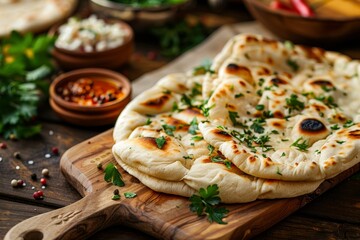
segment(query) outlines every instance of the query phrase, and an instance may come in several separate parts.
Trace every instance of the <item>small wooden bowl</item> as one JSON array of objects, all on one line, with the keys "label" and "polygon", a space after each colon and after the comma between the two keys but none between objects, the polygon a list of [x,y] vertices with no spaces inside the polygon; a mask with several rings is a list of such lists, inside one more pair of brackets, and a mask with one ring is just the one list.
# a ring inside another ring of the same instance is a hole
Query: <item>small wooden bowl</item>
[{"label": "small wooden bowl", "polygon": [[[58,115],[66,121],[76,125],[87,126],[99,126],[113,124],[121,112],[129,102],[131,98],[131,91],[132,93],[131,85],[127,78],[119,73],[105,69],[95,68],[84,69],[76,70],[66,73],[60,75],[54,80],[50,86],[50,99],[49,101],[52,108]],[[100,105],[92,106],[86,106],[64,100],[56,91],[57,88],[64,86],[71,81],[75,81],[81,78],[87,78],[85,77],[95,78],[104,77],[104,81],[110,82],[116,86],[121,87],[124,94],[123,98],[120,98]]]},{"label": "small wooden bowl", "polygon": [[360,40],[360,17],[356,18],[346,18],[340,19],[313,17],[306,18],[298,15],[282,11],[272,9],[266,4],[257,0],[244,0],[245,4],[254,17],[273,33],[283,39],[294,41],[296,43],[303,43],[308,45],[329,46],[333,46],[342,42],[355,42]]},{"label": "small wooden bowl", "polygon": [[[55,46],[51,52],[52,55],[59,66],[61,68],[65,70],[71,70],[83,68],[89,68],[91,67],[100,68],[117,69],[129,60],[134,50],[134,34],[132,29],[129,25],[122,21],[113,19],[106,19],[107,22],[112,23],[116,23],[120,25],[128,31],[129,35],[125,37],[123,44],[117,47],[111,49],[107,49],[103,51],[86,52],[82,51],[73,51],[63,48],[59,48]],[[56,25],[49,30],[49,35],[55,36],[58,34],[58,30],[61,25]]]}]

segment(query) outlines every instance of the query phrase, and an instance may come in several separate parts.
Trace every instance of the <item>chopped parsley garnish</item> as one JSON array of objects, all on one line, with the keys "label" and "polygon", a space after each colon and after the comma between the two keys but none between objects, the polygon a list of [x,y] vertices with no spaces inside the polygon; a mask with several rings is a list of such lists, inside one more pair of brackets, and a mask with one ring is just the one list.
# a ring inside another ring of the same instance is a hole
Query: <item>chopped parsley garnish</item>
[{"label": "chopped parsley garnish", "polygon": [[298,96],[295,94],[291,94],[290,98],[286,98],[286,102],[287,106],[289,109],[289,113],[293,112],[292,111],[292,110],[296,110],[300,111],[304,109],[305,107],[305,106],[304,102],[302,102],[298,100]]},{"label": "chopped parsley garnish", "polygon": [[342,144],[346,142],[347,141],[342,141],[339,140],[335,141],[339,144]]},{"label": "chopped parsley garnish", "polygon": [[195,83],[195,85],[191,90],[191,92],[190,97],[194,97],[198,95],[201,95],[202,91],[201,88],[202,88],[201,84],[197,83]]},{"label": "chopped parsley garnish", "polygon": [[121,187],[125,185],[125,184],[122,179],[122,177],[116,166],[112,163],[109,163],[106,167],[104,171],[105,172],[104,179],[106,182],[110,182],[115,185]]},{"label": "chopped parsley garnish", "polygon": [[167,94],[171,94],[171,91],[166,89],[167,90],[163,90],[162,93]]},{"label": "chopped parsley garnish", "polygon": [[256,105],[255,109],[260,111],[263,110],[264,110],[265,106],[262,104],[258,104],[260,105]]},{"label": "chopped parsley garnish", "polygon": [[209,63],[207,64],[205,64],[194,68],[193,72],[193,76],[203,75],[207,73],[214,74],[215,72],[215,71],[211,69],[211,64]]},{"label": "chopped parsley garnish", "polygon": [[335,91],[336,89],[336,87],[321,86],[322,90],[326,92]]},{"label": "chopped parsley garnish", "polygon": [[209,155],[211,155],[214,151],[215,148],[211,145],[209,144],[207,147],[207,148],[209,151]]},{"label": "chopped parsley garnish", "polygon": [[322,95],[318,96],[313,97],[317,100],[322,102],[326,105],[331,108],[335,107],[335,108],[339,106],[335,103],[335,102],[333,97],[331,96],[326,97]]},{"label": "chopped parsley garnish", "polygon": [[230,169],[232,164],[231,161],[227,160],[228,159],[223,159],[219,156],[213,156],[210,158],[212,162],[218,163],[222,163],[229,169]]},{"label": "chopped parsley garnish", "polygon": [[332,131],[333,130],[337,130],[341,128],[337,125],[339,124],[336,124],[330,127]]},{"label": "chopped parsley garnish", "polygon": [[284,151],[281,155],[281,157],[287,156],[286,155]]},{"label": "chopped parsley garnish", "polygon": [[297,72],[299,70],[299,66],[296,61],[290,59],[289,58],[286,62],[289,67],[295,72]]},{"label": "chopped parsley garnish", "polygon": [[[290,145],[295,147],[300,151],[307,151],[307,150],[309,146],[308,142],[305,139],[304,141],[301,137],[299,138],[293,143]],[[302,142],[300,141],[303,140]]]},{"label": "chopped parsley garnish", "polygon": [[191,100],[186,94],[182,94],[181,101],[184,105],[186,105],[190,107],[192,107],[192,103]]},{"label": "chopped parsley garnish", "polygon": [[281,174],[279,167],[277,167],[276,175],[277,173],[278,175],[282,176],[282,172]]},{"label": "chopped parsley garnish", "polygon": [[155,139],[157,146],[159,149],[162,149],[166,142],[166,140],[164,136],[162,136],[160,137]]},{"label": "chopped parsley garnish", "polygon": [[355,125],[355,122],[354,124],[352,120],[347,120],[343,126],[344,128],[348,128],[354,125]]},{"label": "chopped parsley garnish", "polygon": [[217,184],[210,185],[205,189],[200,187],[199,195],[192,195],[189,199],[191,203],[189,207],[192,212],[196,212],[198,216],[207,215],[208,220],[210,223],[215,222],[221,224],[228,224],[221,219],[226,218],[226,214],[230,211],[223,207],[216,207],[221,201],[219,194],[219,189]]},{"label": "chopped parsley garnish", "polygon": [[237,93],[239,94],[235,94],[234,98],[235,96],[235,98],[239,98],[245,95],[241,93]]},{"label": "chopped parsley garnish", "polygon": [[197,141],[203,140],[203,137],[201,136],[194,136],[190,139],[192,140]]},{"label": "chopped parsley garnish", "polygon": [[183,157],[186,161],[188,159],[193,159],[194,156],[191,154],[187,156],[183,156]]},{"label": "chopped parsley garnish", "polygon": [[258,84],[260,87],[264,84],[265,80],[264,78],[260,78]]},{"label": "chopped parsley garnish", "polygon": [[261,97],[263,93],[264,92],[260,89],[256,91],[256,94]]},{"label": "chopped parsley garnish", "polygon": [[253,122],[251,126],[250,125],[250,129],[254,130],[256,133],[260,133],[260,134],[264,133],[265,130],[263,126],[262,126],[265,121],[264,119],[260,118],[256,118]]},{"label": "chopped parsley garnish", "polygon": [[172,112],[178,111],[179,109],[177,102],[174,102],[172,108]]},{"label": "chopped parsley garnish", "polygon": [[188,132],[193,135],[196,135],[197,133],[198,128],[199,130],[198,125],[197,119],[195,116],[191,122],[190,121],[190,126]]},{"label": "chopped parsley garnish", "polygon": [[148,118],[145,124],[146,125],[150,125],[152,122],[150,118]]},{"label": "chopped parsley garnish", "polygon": [[176,130],[176,126],[164,124],[163,126],[162,124],[162,127],[167,135],[172,136],[174,136],[173,130],[174,131]]},{"label": "chopped parsley garnish", "polygon": [[270,110],[268,111],[263,111],[263,117],[266,118],[273,118],[274,116],[274,115]]},{"label": "chopped parsley garnish", "polygon": [[230,111],[227,113],[229,113],[229,117],[235,127],[236,126],[239,124],[236,119],[237,118],[239,117],[238,112],[234,112]]},{"label": "chopped parsley garnish", "polygon": [[124,192],[125,199],[126,198],[134,198],[138,195],[136,193],[132,192]]}]

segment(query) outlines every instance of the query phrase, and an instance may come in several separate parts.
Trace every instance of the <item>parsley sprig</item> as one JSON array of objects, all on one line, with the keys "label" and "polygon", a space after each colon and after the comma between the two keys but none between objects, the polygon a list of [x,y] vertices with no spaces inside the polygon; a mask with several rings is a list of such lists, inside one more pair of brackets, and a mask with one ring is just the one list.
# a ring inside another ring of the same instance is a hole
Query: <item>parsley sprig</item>
[{"label": "parsley sprig", "polygon": [[[301,137],[299,138],[293,143],[290,145],[295,147],[300,151],[307,151],[307,150],[309,146],[308,142],[302,138]],[[301,141],[301,140],[304,140],[302,142]]]},{"label": "parsley sprig", "polygon": [[221,198],[217,195],[219,195],[219,189],[217,184],[210,185],[205,189],[200,187],[199,195],[192,195],[189,199],[191,203],[190,205],[190,209],[192,212],[196,212],[198,216],[206,214],[210,223],[215,222],[221,224],[228,224],[221,219],[226,217],[227,213],[229,212],[226,208],[222,207],[215,207],[221,202]]},{"label": "parsley sprig", "polygon": [[115,165],[113,163],[109,163],[106,167],[104,171],[105,171],[104,179],[106,182],[110,182],[117,186],[123,187],[125,184],[122,179],[122,176]]}]

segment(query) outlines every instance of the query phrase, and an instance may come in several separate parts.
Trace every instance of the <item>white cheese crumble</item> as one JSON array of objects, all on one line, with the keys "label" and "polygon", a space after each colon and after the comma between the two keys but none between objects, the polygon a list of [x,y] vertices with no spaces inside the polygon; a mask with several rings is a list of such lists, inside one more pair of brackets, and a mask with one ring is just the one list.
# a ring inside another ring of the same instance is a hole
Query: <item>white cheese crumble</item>
[{"label": "white cheese crumble", "polygon": [[102,51],[114,48],[122,45],[125,39],[129,35],[129,31],[119,24],[117,23],[111,24],[106,22],[102,19],[97,18],[94,14],[87,19],[79,20],[76,18],[70,18],[67,23],[59,27],[59,35],[55,43],[56,47],[65,49],[70,50],[78,50],[86,52]]}]

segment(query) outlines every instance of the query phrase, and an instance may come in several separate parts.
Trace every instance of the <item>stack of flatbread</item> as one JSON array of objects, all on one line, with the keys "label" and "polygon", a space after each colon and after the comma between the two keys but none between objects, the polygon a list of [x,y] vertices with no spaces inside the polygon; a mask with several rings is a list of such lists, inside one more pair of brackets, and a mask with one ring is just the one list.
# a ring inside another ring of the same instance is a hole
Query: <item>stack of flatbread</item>
[{"label": "stack of flatbread", "polygon": [[67,18],[72,12],[76,6],[78,0],[0,0],[0,38],[9,35],[11,31],[15,30],[23,33],[28,32],[39,32],[45,30],[54,24]]},{"label": "stack of flatbread", "polygon": [[316,48],[311,48],[269,40],[257,35],[243,35],[234,36],[213,60],[211,67],[196,68],[193,72],[170,74],[161,79],[157,84],[134,99],[120,115],[115,127],[113,153],[120,166],[147,186],[156,191],[184,196],[190,196],[199,190],[213,184],[218,185],[222,202],[229,203],[239,203],[253,201],[257,199],[288,198],[312,192],[325,180],[333,177],[360,162],[360,104],[358,95],[360,91],[360,63],[343,55]]}]

